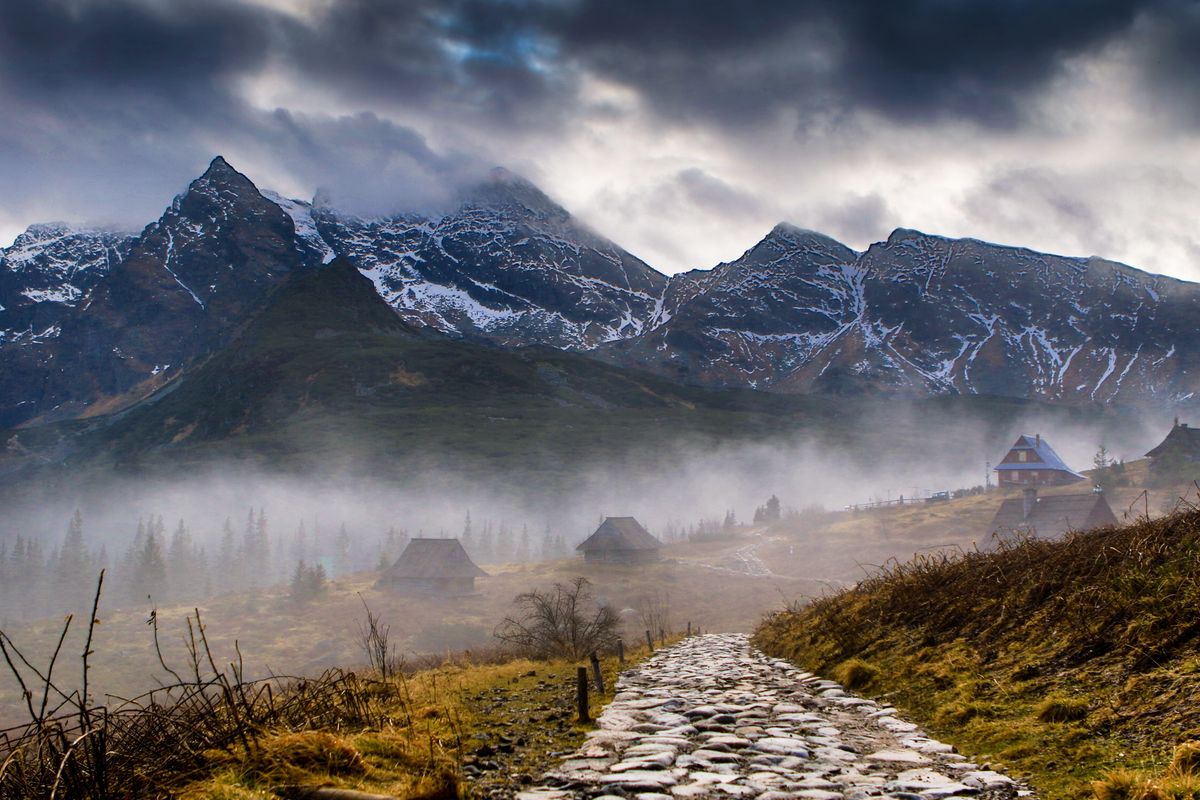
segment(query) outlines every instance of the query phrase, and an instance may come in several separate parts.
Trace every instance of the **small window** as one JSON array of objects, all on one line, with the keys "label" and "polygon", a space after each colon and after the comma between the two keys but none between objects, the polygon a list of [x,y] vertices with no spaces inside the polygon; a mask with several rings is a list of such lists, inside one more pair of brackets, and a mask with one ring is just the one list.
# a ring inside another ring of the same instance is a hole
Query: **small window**
[{"label": "small window", "polygon": [[1026,462],[1028,454],[1027,451],[1022,450],[1017,452],[1017,460],[1020,462]]}]

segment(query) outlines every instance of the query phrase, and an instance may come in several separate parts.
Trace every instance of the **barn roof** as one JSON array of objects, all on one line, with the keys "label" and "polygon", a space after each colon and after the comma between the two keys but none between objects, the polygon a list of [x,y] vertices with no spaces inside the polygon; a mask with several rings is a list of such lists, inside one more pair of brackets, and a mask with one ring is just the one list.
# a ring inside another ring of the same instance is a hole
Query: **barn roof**
[{"label": "barn roof", "polygon": [[398,559],[383,575],[383,579],[429,579],[486,577],[486,573],[471,560],[458,539],[443,539],[413,538]]},{"label": "barn roof", "polygon": [[1027,518],[1024,514],[1024,498],[1013,498],[1004,500],[993,518],[990,529],[992,533],[1025,530],[1044,538],[1052,538],[1074,530],[1083,530],[1097,524],[1115,524],[1117,520],[1102,493],[1089,492],[1076,494],[1048,495],[1036,497],[1032,511]]},{"label": "barn roof", "polygon": [[575,548],[584,552],[635,550],[658,550],[662,543],[652,535],[633,517],[606,517],[604,521],[591,536]]},{"label": "barn roof", "polygon": [[1023,450],[1034,452],[1035,460],[1023,462],[1002,463],[993,468],[997,471],[1020,470],[1053,470],[1065,472],[1081,480],[1086,480],[1084,476],[1070,469],[1044,438],[1039,436],[1021,435],[1008,453]]},{"label": "barn roof", "polygon": [[1173,450],[1177,450],[1190,455],[1200,455],[1200,429],[1192,428],[1186,423],[1181,424],[1176,423],[1161,443],[1144,455],[1153,458],[1159,457]]}]

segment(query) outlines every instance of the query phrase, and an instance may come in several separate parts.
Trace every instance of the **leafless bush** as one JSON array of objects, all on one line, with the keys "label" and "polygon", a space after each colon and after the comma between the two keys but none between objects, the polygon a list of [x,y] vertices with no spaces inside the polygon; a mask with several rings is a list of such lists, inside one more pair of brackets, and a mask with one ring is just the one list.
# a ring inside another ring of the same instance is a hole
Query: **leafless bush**
[{"label": "leafless bush", "polygon": [[378,616],[372,612],[365,600],[360,596],[366,615],[366,621],[358,626],[359,636],[358,640],[360,647],[365,653],[372,669],[380,674],[385,680],[396,675],[402,668],[402,658],[397,656],[394,646],[389,643],[390,633],[390,625],[384,624]]},{"label": "leafless bush", "polygon": [[495,631],[495,636],[522,654],[535,659],[563,658],[580,659],[595,650],[607,650],[613,648],[618,637],[619,617],[610,606],[596,604],[591,593],[591,584],[586,578],[577,577],[567,584],[556,583],[552,590],[527,592],[517,596],[514,601],[519,615],[505,618]]},{"label": "leafless bush", "polygon": [[152,612],[149,619],[161,667],[177,681],[133,699],[108,698],[112,705],[97,705],[88,691],[92,636],[103,578],[101,573],[82,659],[83,675],[79,689],[68,689],[55,674],[55,665],[72,620],[67,619],[58,646],[45,668],[36,667],[9,636],[0,630],[0,654],[22,691],[31,721],[23,727],[0,731],[0,798],[107,800],[115,798],[172,796],[172,789],[206,774],[216,753],[254,755],[268,732],[398,724],[412,724],[411,711],[395,682],[374,681],[334,669],[314,679],[276,677],[257,681],[245,680],[240,652],[228,666],[217,666],[198,610],[187,623],[187,665],[178,670],[168,664],[158,645],[157,613]]},{"label": "leafless bush", "polygon": [[656,636],[662,631],[671,631],[669,595],[665,591],[656,590],[638,598],[636,605],[640,620],[645,630],[651,631],[652,636]]}]

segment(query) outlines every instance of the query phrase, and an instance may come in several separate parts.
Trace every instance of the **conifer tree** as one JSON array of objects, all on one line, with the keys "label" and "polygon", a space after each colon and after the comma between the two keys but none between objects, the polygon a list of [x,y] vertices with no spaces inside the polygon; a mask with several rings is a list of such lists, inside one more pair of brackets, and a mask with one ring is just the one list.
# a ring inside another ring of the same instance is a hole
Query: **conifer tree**
[{"label": "conifer tree", "polygon": [[335,551],[334,556],[335,560],[334,565],[337,574],[345,574],[350,571],[351,539],[344,522],[340,526],[339,530],[335,538],[334,545]]},{"label": "conifer tree", "polygon": [[477,559],[483,563],[491,563],[493,559],[493,549],[491,529],[491,523],[486,521],[479,535],[477,547]]},{"label": "conifer tree", "polygon": [[165,589],[167,576],[160,538],[157,534],[157,525],[146,535],[144,545],[137,559],[135,579],[133,584],[130,599],[136,602],[143,601],[148,596],[154,599],[161,597]]},{"label": "conifer tree", "polygon": [[477,547],[472,527],[472,518],[468,509],[465,518],[463,528],[460,539],[462,545],[469,555],[474,556],[477,554],[476,547]]},{"label": "conifer tree", "polygon": [[222,530],[222,535],[217,556],[217,565],[218,590],[224,592],[230,591],[240,584],[237,573],[237,558],[235,538],[230,519],[226,517]]},{"label": "conifer tree", "polygon": [[524,563],[530,561],[530,539],[527,525],[523,525],[519,540],[516,547],[515,558],[516,562]]}]

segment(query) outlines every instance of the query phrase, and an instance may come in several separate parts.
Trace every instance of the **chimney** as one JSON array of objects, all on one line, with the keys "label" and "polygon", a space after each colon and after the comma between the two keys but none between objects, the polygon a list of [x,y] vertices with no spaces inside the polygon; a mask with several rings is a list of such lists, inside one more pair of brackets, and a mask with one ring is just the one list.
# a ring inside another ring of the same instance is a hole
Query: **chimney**
[{"label": "chimney", "polygon": [[1037,501],[1037,492],[1036,488],[1025,488],[1023,491],[1023,519],[1029,519],[1033,511]]},{"label": "chimney", "polygon": [[1174,425],[1175,427],[1179,427],[1179,417],[1175,415],[1174,420]]},{"label": "chimney", "polygon": [[1035,435],[1035,447],[1040,447],[1040,433],[1036,434]]}]

